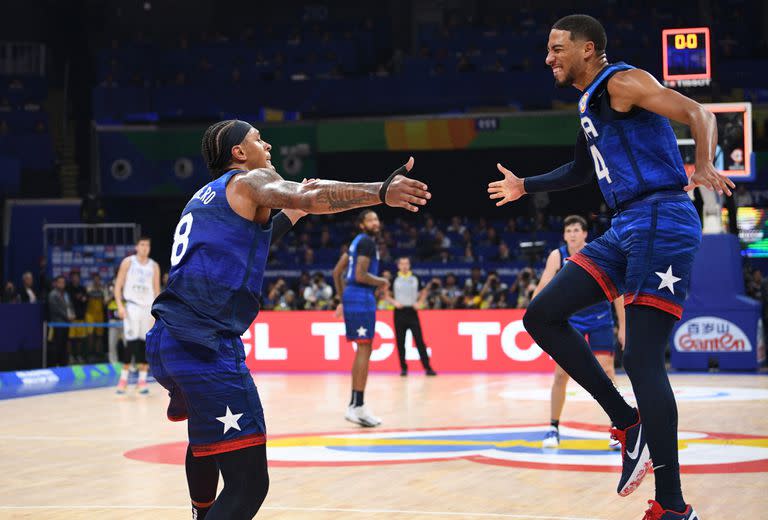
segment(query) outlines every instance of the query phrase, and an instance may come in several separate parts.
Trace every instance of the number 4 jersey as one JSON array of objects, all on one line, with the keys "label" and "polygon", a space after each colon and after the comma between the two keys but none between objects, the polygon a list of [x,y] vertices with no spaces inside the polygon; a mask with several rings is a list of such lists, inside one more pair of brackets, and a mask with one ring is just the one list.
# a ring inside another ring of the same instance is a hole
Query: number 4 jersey
[{"label": "number 4 jersey", "polygon": [[580,121],[594,165],[600,188],[607,203],[615,209],[648,193],[665,190],[681,190],[688,182],[674,133],[667,118],[637,107],[626,113],[617,112],[611,108],[609,94],[607,88],[608,80],[617,72],[634,68],[622,62],[606,66],[585,90],[578,104]]},{"label": "number 4 jersey", "polygon": [[226,173],[199,190],[187,204],[175,230],[168,284],[155,301],[152,310],[153,315],[164,323],[173,337],[180,341],[189,341],[217,351],[221,337],[242,336],[258,314],[264,271],[270,246],[271,224],[266,226],[252,222],[236,214],[226,199],[226,187],[232,177],[242,171],[234,170]]}]

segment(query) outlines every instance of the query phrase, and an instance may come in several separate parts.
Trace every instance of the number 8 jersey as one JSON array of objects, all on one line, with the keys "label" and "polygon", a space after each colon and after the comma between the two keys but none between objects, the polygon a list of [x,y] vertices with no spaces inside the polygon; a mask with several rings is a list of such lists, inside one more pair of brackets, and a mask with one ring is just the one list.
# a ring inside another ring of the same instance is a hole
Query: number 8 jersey
[{"label": "number 8 jersey", "polygon": [[612,75],[617,72],[635,68],[620,61],[605,67],[585,90],[578,104],[581,126],[587,140],[588,151],[593,160],[600,187],[606,202],[615,209],[626,203],[652,192],[664,190],[681,190],[688,183],[675,135],[667,118],[638,107],[626,113],[618,112],[611,108],[607,84]]},{"label": "number 8 jersey", "polygon": [[242,172],[234,169],[222,175],[199,190],[186,205],[175,230],[168,284],[155,301],[151,313],[164,323],[173,337],[180,341],[188,341],[217,350],[221,336],[242,336],[258,314],[264,271],[270,246],[271,224],[264,226],[245,219],[233,211],[226,198],[226,186],[233,176]]}]

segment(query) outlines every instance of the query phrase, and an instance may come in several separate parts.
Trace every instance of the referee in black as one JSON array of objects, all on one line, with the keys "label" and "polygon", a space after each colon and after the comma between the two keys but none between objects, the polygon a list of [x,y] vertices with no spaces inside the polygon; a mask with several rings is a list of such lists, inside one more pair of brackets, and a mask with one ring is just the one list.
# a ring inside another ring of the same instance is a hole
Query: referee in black
[{"label": "referee in black", "polygon": [[421,327],[416,308],[419,297],[419,284],[418,279],[411,271],[411,265],[409,257],[402,257],[398,259],[398,274],[393,284],[393,294],[395,302],[394,323],[401,370],[401,376],[407,376],[408,370],[405,357],[405,342],[406,332],[410,329],[417,347],[423,368],[428,376],[435,376],[436,372],[431,367],[426,345],[423,339]]}]

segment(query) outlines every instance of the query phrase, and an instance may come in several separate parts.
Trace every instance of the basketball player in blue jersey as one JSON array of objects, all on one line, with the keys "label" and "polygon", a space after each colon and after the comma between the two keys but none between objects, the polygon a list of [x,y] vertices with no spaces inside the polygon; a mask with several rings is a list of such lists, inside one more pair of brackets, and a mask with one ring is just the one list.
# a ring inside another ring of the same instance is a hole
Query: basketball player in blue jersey
[{"label": "basketball player in blue jersey", "polygon": [[[170,392],[168,419],[175,421],[188,419],[189,446],[185,463],[195,519],[250,519],[257,513],[268,491],[265,422],[259,396],[246,364],[241,337],[258,314],[262,281],[271,240],[283,235],[303,213],[333,213],[382,203],[415,211],[431,197],[423,183],[403,176],[413,165],[413,157],[384,182],[354,183],[314,180],[304,183],[284,181],[271,164],[270,146],[256,129],[241,120],[219,121],[205,131],[201,151],[214,180],[201,188],[186,205],[175,231],[168,284],[151,307],[157,323],[147,335],[147,354],[155,378]],[[216,499],[219,471],[224,479],[223,491]],[[285,208],[270,220],[271,208]]]},{"label": "basketball player in blue jersey", "polygon": [[372,350],[372,344],[375,333],[376,311],[375,289],[387,290],[389,283],[387,279],[379,276],[379,254],[376,241],[381,225],[377,214],[372,210],[366,209],[361,212],[356,221],[360,232],[353,240],[347,253],[343,254],[334,268],[334,277],[337,293],[342,295],[341,309],[344,317],[347,340],[356,342],[357,348],[352,369],[352,394],[344,419],[365,427],[374,427],[380,425],[382,421],[370,412],[369,408],[364,404],[364,392],[367,382],[369,362]]},{"label": "basketball player in blue jersey", "polygon": [[[488,191],[499,206],[531,193],[561,190],[589,183],[595,173],[606,203],[616,211],[609,230],[572,258],[527,309],[523,324],[535,340],[564,370],[596,399],[616,426],[611,433],[621,442],[623,468],[617,492],[624,497],[636,489],[648,470],[654,467],[656,492],[644,520],[698,520],[693,508],[685,503],[681,490],[677,446],[677,408],[666,372],[664,354],[674,323],[681,315],[693,261],[701,239],[701,222],[686,192],[700,185],[730,195],[733,182],[718,174],[713,165],[718,132],[714,115],[694,101],[659,84],[650,74],[620,62],[611,64],[606,57],[606,34],[600,22],[586,15],[570,15],[556,22],[550,33],[546,60],[559,87],[573,86],[582,92],[578,105],[581,128],[577,138],[574,161],[542,175],[521,179],[500,164],[496,165],[505,179],[489,184]],[[639,408],[629,407],[590,351],[583,337],[568,322],[568,316],[605,298],[612,300],[624,293],[627,325],[624,362]],[[689,126],[696,143],[695,172],[687,179],[669,118]]]},{"label": "basketball player in blue jersey", "polygon": [[[611,380],[615,381],[614,357],[616,346],[614,335],[614,320],[610,303],[605,300],[572,315],[568,321],[580,334],[584,335],[591,350],[600,365]],[[544,289],[557,273],[562,269],[572,256],[578,253],[585,247],[588,234],[586,219],[577,215],[572,215],[564,218],[564,230],[563,237],[566,245],[552,251],[548,257],[544,271],[533,295],[533,299]],[[560,442],[559,423],[565,402],[567,385],[569,377],[562,367],[557,366],[551,392],[551,425],[542,442],[542,448],[553,449],[558,448]],[[622,295],[614,301],[618,322],[618,342],[623,346],[625,330],[625,316]],[[611,440],[609,446],[613,449],[621,448],[617,441]]]}]

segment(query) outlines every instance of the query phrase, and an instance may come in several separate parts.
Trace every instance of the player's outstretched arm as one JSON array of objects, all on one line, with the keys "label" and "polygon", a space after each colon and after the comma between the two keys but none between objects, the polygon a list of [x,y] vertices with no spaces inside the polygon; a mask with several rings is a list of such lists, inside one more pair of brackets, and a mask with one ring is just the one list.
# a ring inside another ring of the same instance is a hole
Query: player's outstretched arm
[{"label": "player's outstretched arm", "polygon": [[717,142],[717,126],[715,116],[703,106],[691,99],[661,85],[651,74],[639,69],[633,69],[617,73],[608,81],[608,90],[611,97],[611,105],[615,110],[628,111],[637,106],[689,126],[696,145],[695,173],[690,176],[690,184],[685,190],[689,191],[697,186],[702,186],[731,196],[731,188],[735,188],[734,182],[718,173],[713,164]]},{"label": "player's outstretched arm", "polygon": [[[313,180],[303,184],[284,180],[273,168],[261,168],[247,172],[236,180],[235,190],[240,195],[246,196],[260,207],[297,209],[314,214],[335,213],[351,209],[377,205],[383,203],[389,206],[403,208],[416,213],[431,197],[427,185],[422,182],[399,173],[386,182],[362,183],[354,183],[324,180]],[[406,173],[412,169],[414,162],[412,157],[398,172]]]},{"label": "player's outstretched arm", "polygon": [[590,181],[594,172],[594,164],[588,155],[586,139],[581,129],[577,135],[577,139],[573,161],[547,173],[523,179],[516,176],[498,162],[497,167],[504,177],[502,180],[489,183],[488,188],[489,197],[493,200],[499,199],[495,206],[500,206],[518,199],[528,193],[534,193],[564,190],[583,185]]}]

